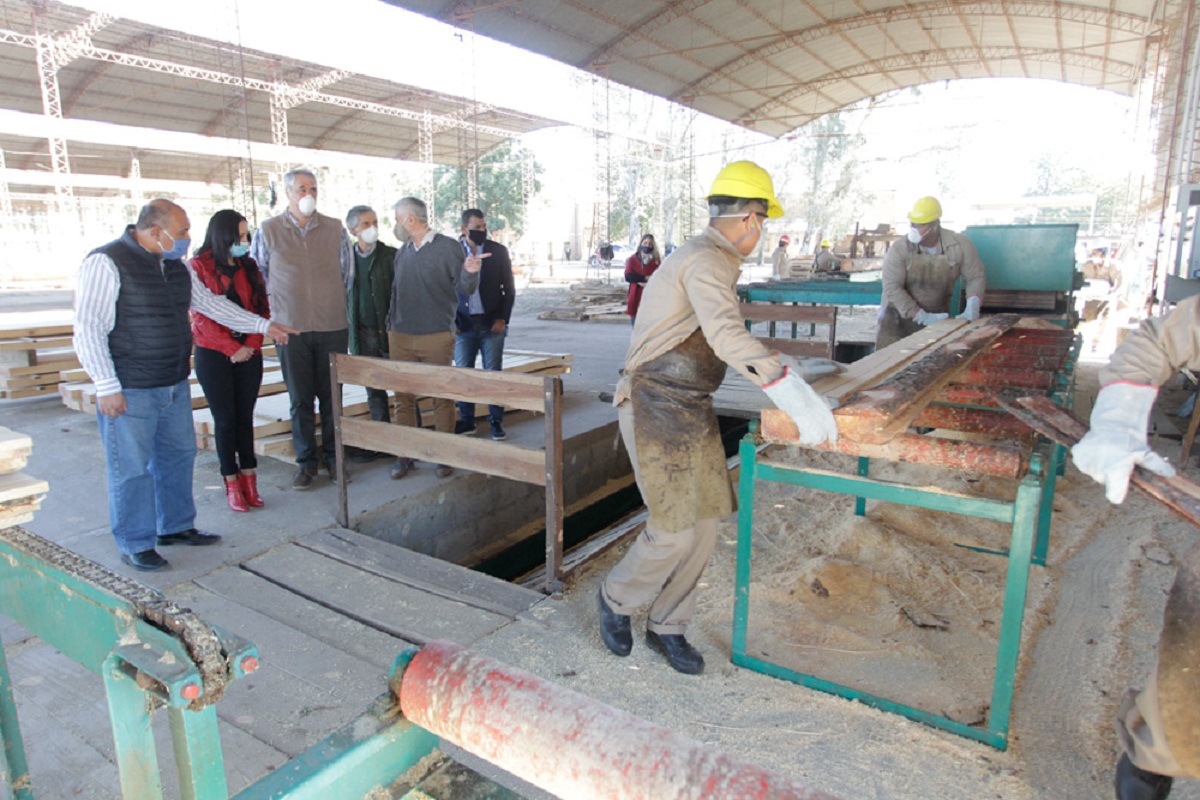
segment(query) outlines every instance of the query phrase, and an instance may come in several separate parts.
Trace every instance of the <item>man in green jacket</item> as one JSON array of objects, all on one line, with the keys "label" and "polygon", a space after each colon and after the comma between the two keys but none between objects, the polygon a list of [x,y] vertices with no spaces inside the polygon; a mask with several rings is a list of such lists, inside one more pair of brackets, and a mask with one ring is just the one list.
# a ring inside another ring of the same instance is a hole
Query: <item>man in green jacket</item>
[{"label": "man in green jacket", "polygon": [[[391,298],[396,249],[378,241],[379,230],[377,214],[370,206],[358,205],[350,209],[346,218],[346,225],[357,241],[354,250],[355,264],[353,285],[347,295],[349,327],[349,354],[389,359],[389,352],[386,321]],[[374,421],[391,422],[389,394],[383,389],[367,388],[369,414]],[[362,449],[350,459],[360,463],[386,457],[386,453]]]}]

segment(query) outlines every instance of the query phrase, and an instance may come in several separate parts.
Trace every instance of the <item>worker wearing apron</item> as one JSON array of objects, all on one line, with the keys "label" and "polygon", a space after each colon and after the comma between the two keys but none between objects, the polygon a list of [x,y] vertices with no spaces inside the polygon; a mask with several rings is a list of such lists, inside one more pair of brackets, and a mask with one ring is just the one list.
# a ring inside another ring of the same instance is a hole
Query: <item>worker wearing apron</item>
[{"label": "worker wearing apron", "polygon": [[[1142,691],[1129,690],[1117,713],[1116,728],[1124,752],[1118,762],[1115,779],[1116,796],[1122,800],[1160,800],[1168,796],[1174,777],[1200,777],[1200,542],[1195,543],[1180,560],[1165,610],[1156,667]],[[1146,430],[1159,386],[1179,369],[1200,370],[1200,295],[1183,301],[1168,317],[1145,320],[1138,330],[1128,336],[1100,374],[1101,389],[1091,413],[1091,429],[1071,451],[1078,469],[1104,484],[1110,502],[1123,502],[1132,470],[1137,463],[1160,475],[1171,476],[1175,470],[1147,445]]]},{"label": "worker wearing apron", "polygon": [[736,286],[744,258],[758,246],[765,219],[782,215],[769,174],[751,162],[733,162],[721,170],[708,197],[710,222],[706,230],[671,253],[647,285],[615,397],[621,434],[635,470],[636,481],[649,511],[646,527],[603,583],[598,596],[602,640],[615,655],[626,656],[632,651],[631,614],[650,603],[646,641],[680,672],[695,674],[703,671],[704,658],[683,636],[695,607],[698,582],[713,550],[718,519],[734,511],[734,499],[711,397],[730,366],[766,392],[775,405],[792,415],[806,444],[836,439],[837,429],[828,402],[807,385],[805,378],[836,371],[838,365],[823,359],[782,362],[747,331],[739,314]]},{"label": "worker wearing apron", "polygon": [[948,317],[954,284],[961,275],[966,283],[966,301],[964,311],[958,317],[972,321],[978,319],[985,288],[984,267],[972,242],[965,236],[942,228],[940,222],[942,210],[937,198],[923,197],[916,201],[908,216],[912,224],[906,240],[893,243],[886,253],[882,270],[883,296],[876,342],[877,351],[914,333],[923,327]]}]

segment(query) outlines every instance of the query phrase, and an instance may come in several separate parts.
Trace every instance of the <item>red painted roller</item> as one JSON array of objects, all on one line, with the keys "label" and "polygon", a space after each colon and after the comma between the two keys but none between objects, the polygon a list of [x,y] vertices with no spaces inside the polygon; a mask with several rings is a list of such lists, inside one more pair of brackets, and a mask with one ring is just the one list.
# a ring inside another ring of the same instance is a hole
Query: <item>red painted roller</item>
[{"label": "red painted roller", "polygon": [[603,800],[686,800],[791,800],[832,797],[798,785],[773,772],[688,739],[676,733],[451,643],[439,640],[420,649],[399,678],[398,696],[404,718],[558,797]]}]

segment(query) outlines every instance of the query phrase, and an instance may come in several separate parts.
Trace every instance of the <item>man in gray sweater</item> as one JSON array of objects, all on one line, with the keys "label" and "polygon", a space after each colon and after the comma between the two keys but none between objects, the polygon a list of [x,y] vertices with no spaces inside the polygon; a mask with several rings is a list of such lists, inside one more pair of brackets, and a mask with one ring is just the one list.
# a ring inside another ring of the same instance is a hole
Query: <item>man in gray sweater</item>
[{"label": "man in gray sweater", "polygon": [[[467,257],[458,241],[430,230],[426,203],[414,197],[404,197],[395,204],[395,236],[402,245],[397,252],[391,302],[387,322],[390,359],[444,365],[452,365],[455,343],[454,321],[459,292],[469,295],[475,291],[482,262],[489,254]],[[450,399],[434,398],[434,424],[437,432],[454,433],[454,404]],[[397,424],[415,427],[418,420],[416,398],[410,394],[396,394]],[[402,479],[414,467],[412,458],[399,457],[391,469],[392,479]],[[438,464],[437,477],[445,477],[451,474],[450,466]]]}]

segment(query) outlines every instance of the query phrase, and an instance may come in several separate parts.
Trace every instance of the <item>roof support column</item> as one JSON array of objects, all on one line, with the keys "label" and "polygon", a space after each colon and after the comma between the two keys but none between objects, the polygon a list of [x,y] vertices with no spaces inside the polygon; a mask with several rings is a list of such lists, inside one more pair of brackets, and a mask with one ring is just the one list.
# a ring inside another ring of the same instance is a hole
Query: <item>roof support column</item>
[{"label": "roof support column", "polygon": [[418,124],[418,148],[420,162],[423,166],[422,190],[431,224],[435,216],[435,196],[433,154],[433,121],[431,112],[426,108]]},{"label": "roof support column", "polygon": [[[50,35],[38,33],[36,37],[36,51],[40,85],[43,101],[43,111],[46,116],[56,119],[63,119],[62,106],[58,80],[58,64],[56,63],[54,39]],[[52,171],[55,177],[55,188],[59,213],[68,213],[74,210],[74,198],[73,189],[69,180],[70,166],[68,149],[66,140],[59,136],[52,136],[48,139],[52,165]]]},{"label": "roof support column", "polygon": [[130,170],[128,175],[130,182],[130,198],[135,208],[135,212],[140,209],[144,202],[144,194],[142,190],[141,178],[140,159],[136,151],[131,154]]}]

